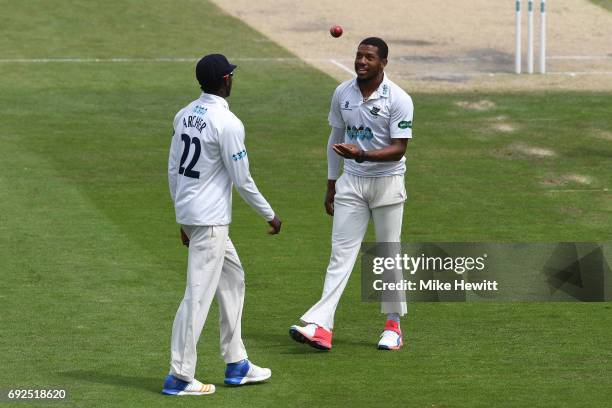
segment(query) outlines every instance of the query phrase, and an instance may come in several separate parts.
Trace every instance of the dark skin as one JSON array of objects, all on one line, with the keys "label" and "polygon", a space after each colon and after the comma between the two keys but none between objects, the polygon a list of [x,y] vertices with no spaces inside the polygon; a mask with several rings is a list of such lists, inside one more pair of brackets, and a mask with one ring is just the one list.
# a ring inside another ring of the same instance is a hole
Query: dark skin
[{"label": "dark skin", "polygon": [[[388,62],[386,58],[381,58],[378,53],[378,47],[372,45],[360,44],[356,54],[354,65],[357,76],[357,82],[363,98],[365,102],[378,89],[384,78],[384,69]],[[344,143],[332,145],[332,149],[338,154],[346,159],[358,159],[363,161],[380,162],[384,162],[399,161],[404,155],[406,150],[408,139],[392,139],[391,144],[385,148],[366,151],[361,150],[357,145]],[[328,180],[327,191],[324,202],[326,212],[332,217],[334,213],[334,206],[335,188],[336,180]]]},{"label": "dark skin", "polygon": [[[218,90],[212,91],[206,91],[207,93],[215,95],[224,98],[230,97],[233,79],[233,75],[229,74],[223,77],[223,81]],[[271,227],[267,234],[274,235],[280,233],[282,223],[280,219],[275,215],[273,219],[267,222]],[[180,229],[181,239],[184,246],[189,247],[189,238],[182,228]]]}]

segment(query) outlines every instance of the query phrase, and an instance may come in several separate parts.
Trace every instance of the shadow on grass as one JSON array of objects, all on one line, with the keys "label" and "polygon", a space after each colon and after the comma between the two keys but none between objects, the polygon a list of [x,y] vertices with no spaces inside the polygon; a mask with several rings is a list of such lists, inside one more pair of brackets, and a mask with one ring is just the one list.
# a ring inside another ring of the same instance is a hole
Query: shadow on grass
[{"label": "shadow on grass", "polygon": [[271,381],[270,380],[266,380],[266,381],[254,383],[249,383],[237,385],[232,385],[223,383],[221,384],[215,384],[217,388],[219,387],[223,387],[229,389],[246,389],[255,387],[267,384]]},{"label": "shadow on grass", "polygon": [[157,378],[130,376],[121,375],[101,372],[81,370],[80,370],[62,372],[60,375],[67,377],[80,382],[86,382],[130,388],[134,388],[143,389],[150,392],[161,395],[161,391],[163,383],[163,378]]},{"label": "shadow on grass", "polygon": [[378,339],[354,339],[344,337],[346,338],[339,338],[334,341],[334,346],[342,347],[343,346],[349,346],[353,348],[357,348],[362,350],[375,351],[377,350]]},{"label": "shadow on grass", "polygon": [[[107,385],[141,389],[157,394],[162,395],[161,392],[164,378],[137,377],[83,370],[62,372],[60,375],[77,381],[84,382]],[[250,383],[237,386],[235,385],[228,385],[224,383],[213,383],[217,388],[220,387],[235,389],[250,388],[265,384],[269,381],[258,383]]]},{"label": "shadow on grass", "polygon": [[267,348],[274,348],[278,354],[286,355],[289,354],[324,354],[327,352],[315,349],[305,344],[300,344],[291,339],[287,331],[287,334],[254,333],[250,333],[244,337],[247,342],[252,339],[260,343],[259,346],[263,345]]},{"label": "shadow on grass", "polygon": [[285,334],[255,333],[250,333],[245,336],[245,340],[253,339],[266,345],[266,347],[272,347],[278,350],[279,354],[287,355],[310,354],[320,354],[324,355],[333,351],[335,347],[349,346],[353,349],[366,350],[376,350],[376,344],[371,341],[361,339],[339,338],[335,338],[333,342],[333,347],[331,351],[324,351],[316,349],[304,343],[298,343],[290,337],[288,332]]}]

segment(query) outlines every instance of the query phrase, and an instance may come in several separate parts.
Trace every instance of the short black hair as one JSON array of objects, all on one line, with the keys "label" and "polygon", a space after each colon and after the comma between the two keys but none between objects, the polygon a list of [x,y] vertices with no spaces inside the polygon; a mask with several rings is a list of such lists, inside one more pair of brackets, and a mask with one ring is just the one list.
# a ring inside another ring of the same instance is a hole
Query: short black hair
[{"label": "short black hair", "polygon": [[385,41],[378,37],[369,37],[362,40],[359,45],[369,45],[377,47],[377,52],[378,56],[382,59],[387,59],[388,55],[388,47]]}]

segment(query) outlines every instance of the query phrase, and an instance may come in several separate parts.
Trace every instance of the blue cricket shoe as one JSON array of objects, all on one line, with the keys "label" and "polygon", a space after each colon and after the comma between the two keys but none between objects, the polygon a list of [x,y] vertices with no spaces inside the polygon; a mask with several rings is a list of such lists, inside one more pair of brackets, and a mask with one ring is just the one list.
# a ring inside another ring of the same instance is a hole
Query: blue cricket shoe
[{"label": "blue cricket shoe", "polygon": [[193,381],[189,382],[184,381],[172,375],[168,375],[165,379],[163,387],[162,393],[166,395],[184,396],[189,395],[207,395],[215,393],[215,386],[212,384],[204,384],[195,379]]},{"label": "blue cricket shoe", "polygon": [[227,364],[225,374],[225,384],[234,386],[238,386],[250,383],[259,383],[265,381],[271,377],[271,370],[268,368],[262,368],[255,365],[248,360],[245,359],[238,362]]}]

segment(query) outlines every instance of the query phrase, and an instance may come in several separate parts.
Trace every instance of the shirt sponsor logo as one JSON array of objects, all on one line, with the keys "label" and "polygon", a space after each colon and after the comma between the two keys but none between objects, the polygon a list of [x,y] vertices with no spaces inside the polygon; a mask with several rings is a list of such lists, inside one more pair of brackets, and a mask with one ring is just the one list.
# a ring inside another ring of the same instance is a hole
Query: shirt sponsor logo
[{"label": "shirt sponsor logo", "polygon": [[349,111],[353,109],[350,108],[350,104],[349,101],[345,101],[344,106],[340,109],[345,110],[349,110]]},{"label": "shirt sponsor logo", "polygon": [[381,95],[385,97],[388,96],[389,92],[389,88],[387,84],[384,84],[382,87]]},{"label": "shirt sponsor logo", "polygon": [[195,113],[197,115],[204,115],[207,111],[207,109],[202,105],[198,105],[193,108],[193,113]]},{"label": "shirt sponsor logo", "polygon": [[232,155],[232,159],[235,161],[238,161],[245,157],[247,154],[246,150],[243,150],[239,152]]},{"label": "shirt sponsor logo", "polygon": [[347,126],[346,133],[347,137],[351,140],[356,140],[354,139],[363,140],[371,140],[374,136],[372,131],[369,127],[365,127],[365,129],[363,125],[358,128],[354,126]]},{"label": "shirt sponsor logo", "polygon": [[378,116],[379,112],[380,112],[380,108],[378,107],[373,107],[370,111],[370,113],[374,116]]},{"label": "shirt sponsor logo", "polygon": [[402,121],[398,123],[398,128],[403,129],[412,128],[412,121]]}]

